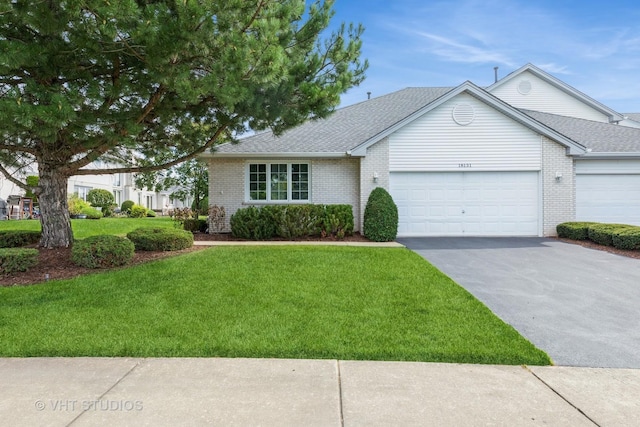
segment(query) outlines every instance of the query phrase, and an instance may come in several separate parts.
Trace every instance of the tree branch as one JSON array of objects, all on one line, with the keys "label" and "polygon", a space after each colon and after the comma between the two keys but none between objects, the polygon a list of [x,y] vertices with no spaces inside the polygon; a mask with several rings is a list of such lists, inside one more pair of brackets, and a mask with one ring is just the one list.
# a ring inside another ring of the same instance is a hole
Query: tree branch
[{"label": "tree branch", "polygon": [[12,176],[7,169],[5,169],[1,164],[0,166],[0,171],[6,178],[8,180],[21,188],[25,190],[28,190],[28,186]]},{"label": "tree branch", "polygon": [[[80,169],[73,173],[73,175],[83,175],[106,174],[125,173],[148,172],[152,172],[170,168],[171,167],[192,159],[196,157],[199,154],[203,153],[206,149],[211,147],[218,139],[223,132],[227,129],[228,125],[226,124],[221,126],[209,140],[202,146],[190,153],[186,155],[160,165],[148,166],[136,166],[116,168],[100,169]],[[87,164],[91,163],[90,160]]]},{"label": "tree branch", "polygon": [[145,106],[140,116],[135,123],[139,124],[142,123],[149,114],[157,104],[160,100],[166,89],[164,85],[160,84],[155,93],[151,97],[148,102]]},{"label": "tree branch", "polygon": [[243,33],[247,31],[251,26],[254,23],[265,4],[264,0],[261,0],[257,7],[255,12],[247,24],[242,30],[241,33]]}]

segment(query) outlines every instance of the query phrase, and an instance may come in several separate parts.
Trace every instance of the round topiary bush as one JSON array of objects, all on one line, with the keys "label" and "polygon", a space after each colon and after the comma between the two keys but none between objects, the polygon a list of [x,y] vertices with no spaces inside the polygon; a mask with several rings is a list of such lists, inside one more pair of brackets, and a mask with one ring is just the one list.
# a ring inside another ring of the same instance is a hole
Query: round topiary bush
[{"label": "round topiary bush", "polygon": [[89,268],[105,268],[126,265],[133,259],[134,253],[134,244],[129,240],[125,238],[112,235],[98,235],[74,242],[72,249],[72,261],[77,265]]},{"label": "round topiary bush", "polygon": [[391,196],[384,188],[377,187],[370,194],[365,208],[363,230],[364,236],[373,241],[383,242],[386,241],[392,241],[397,237],[398,219],[398,209]]},{"label": "round topiary bush", "polygon": [[127,200],[123,202],[121,206],[121,212],[127,214],[128,214],[135,203],[134,202],[130,200]]},{"label": "round topiary bush", "polygon": [[194,241],[192,232],[184,230],[163,228],[143,227],[132,231],[127,234],[127,238],[133,242],[136,250],[147,251],[172,251],[185,249],[192,246]]}]

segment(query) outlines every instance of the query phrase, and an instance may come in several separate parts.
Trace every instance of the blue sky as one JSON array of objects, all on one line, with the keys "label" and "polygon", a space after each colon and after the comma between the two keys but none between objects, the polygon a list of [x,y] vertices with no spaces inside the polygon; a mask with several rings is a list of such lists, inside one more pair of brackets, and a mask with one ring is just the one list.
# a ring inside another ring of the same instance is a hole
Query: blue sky
[{"label": "blue sky", "polygon": [[362,23],[366,28],[363,38],[363,57],[369,60],[370,66],[363,84],[342,96],[342,106],[366,100],[368,90],[374,98],[409,86],[456,86],[467,80],[484,87],[494,82],[494,66],[498,66],[500,78],[530,62],[620,113],[640,112],[640,3],[633,1],[594,2],[582,1],[461,0],[453,1],[406,0],[336,0],[334,23],[347,22]]}]

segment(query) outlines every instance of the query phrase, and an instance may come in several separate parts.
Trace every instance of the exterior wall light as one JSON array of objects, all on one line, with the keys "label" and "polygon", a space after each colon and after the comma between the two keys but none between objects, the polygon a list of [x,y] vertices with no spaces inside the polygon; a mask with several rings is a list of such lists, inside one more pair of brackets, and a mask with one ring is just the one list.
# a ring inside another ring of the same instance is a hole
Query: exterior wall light
[{"label": "exterior wall light", "polygon": [[378,179],[379,177],[377,172],[374,172],[373,175],[373,182],[377,183],[378,181]]}]

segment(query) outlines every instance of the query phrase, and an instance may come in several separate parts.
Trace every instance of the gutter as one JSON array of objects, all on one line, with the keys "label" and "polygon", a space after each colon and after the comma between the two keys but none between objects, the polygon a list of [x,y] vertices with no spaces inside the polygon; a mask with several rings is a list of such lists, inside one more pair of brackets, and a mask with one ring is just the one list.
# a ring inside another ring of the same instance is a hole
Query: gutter
[{"label": "gutter", "polygon": [[640,159],[640,152],[592,152],[588,151],[584,155],[575,157],[576,159],[585,160],[620,159]]},{"label": "gutter", "polygon": [[294,158],[299,159],[320,158],[324,159],[329,158],[340,158],[351,157],[351,151],[344,152],[272,152],[250,153],[221,153],[217,152],[213,153],[203,153],[199,155],[199,157],[208,159],[217,158],[236,158],[244,159],[267,158]]}]

